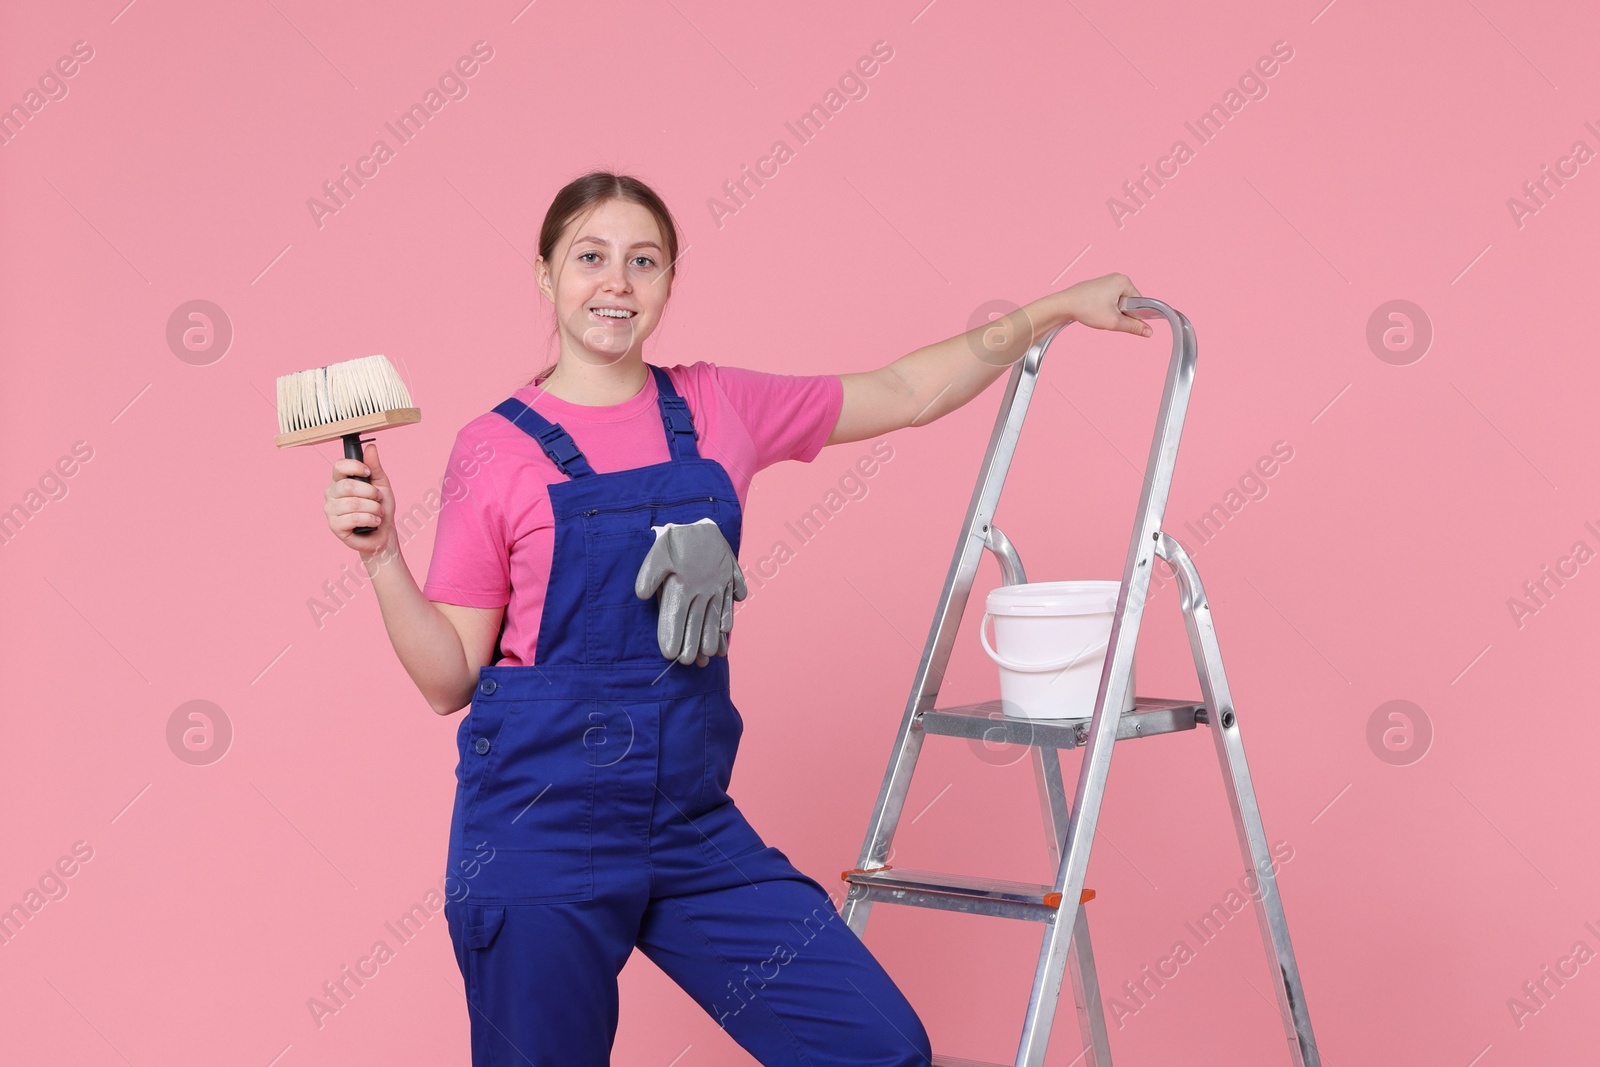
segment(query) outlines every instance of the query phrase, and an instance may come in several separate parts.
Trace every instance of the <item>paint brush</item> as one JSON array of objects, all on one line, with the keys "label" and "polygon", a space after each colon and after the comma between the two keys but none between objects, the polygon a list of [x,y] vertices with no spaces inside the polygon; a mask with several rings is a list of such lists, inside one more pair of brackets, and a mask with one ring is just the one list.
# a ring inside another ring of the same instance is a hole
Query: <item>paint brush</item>
[{"label": "paint brush", "polygon": [[[414,407],[404,384],[395,369],[383,355],[374,355],[281,376],[277,380],[277,402],[280,430],[274,441],[279,448],[320,443],[342,437],[346,458],[365,462],[361,434],[420,421],[420,408]],[[370,534],[376,528],[366,526],[352,531],[359,535]]]}]

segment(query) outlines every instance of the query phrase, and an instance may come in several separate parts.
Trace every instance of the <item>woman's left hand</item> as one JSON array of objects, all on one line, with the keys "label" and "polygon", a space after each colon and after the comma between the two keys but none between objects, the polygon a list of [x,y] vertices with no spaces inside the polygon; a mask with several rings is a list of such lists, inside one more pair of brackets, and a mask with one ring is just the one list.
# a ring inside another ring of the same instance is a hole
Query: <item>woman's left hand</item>
[{"label": "woman's left hand", "polygon": [[1077,283],[1060,293],[1060,297],[1064,300],[1072,318],[1092,328],[1123,331],[1148,336],[1153,332],[1145,321],[1120,310],[1118,306],[1121,297],[1142,295],[1125,274],[1114,273]]}]

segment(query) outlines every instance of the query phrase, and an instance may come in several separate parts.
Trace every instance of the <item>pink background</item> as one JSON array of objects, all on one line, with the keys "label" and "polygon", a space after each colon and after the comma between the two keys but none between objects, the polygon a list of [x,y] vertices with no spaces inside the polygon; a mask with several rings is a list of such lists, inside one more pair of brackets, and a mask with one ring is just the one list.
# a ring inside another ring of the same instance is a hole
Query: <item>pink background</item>
[{"label": "pink background", "polygon": [[[1571,1062],[1594,1047],[1600,980],[1591,961],[1518,1022],[1507,1001],[1575,951],[1600,949],[1592,671],[1600,579],[1588,562],[1519,626],[1507,602],[1600,526],[1593,457],[1595,255],[1600,183],[1591,161],[1519,226],[1506,202],[1600,127],[1594,8],[1574,3],[1266,4],[717,4],[213,4],[8,4],[0,34],[0,105],[15,103],[80,39],[94,55],[0,152],[0,507],[39,505],[0,547],[5,695],[0,906],[23,900],[80,841],[93,855],[0,951],[1,1060],[52,1065],[467,1063],[468,1020],[442,914],[402,946],[384,928],[442,879],[458,720],[433,717],[394,659],[368,588],[318,626],[307,603],[354,558],[327,532],[319,504],[333,449],[274,450],[276,375],[380,351],[400,366],[426,416],[383,439],[387,468],[412,502],[439,483],[452,435],[543,365],[551,322],[529,275],[538,224],[559,185],[594,166],[633,172],[656,186],[681,219],[686,252],[668,319],[645,351],[653,363],[714,361],[787,373],[860,372],[966,329],[986,301],[1024,302],[1112,270],[1191,317],[1201,345],[1198,377],[1165,525],[1192,549],[1208,587],[1270,836],[1294,848],[1279,877],[1324,1062],[1503,1066]],[[959,413],[890,438],[894,457],[743,608],[733,694],[749,723],[733,791],[765,836],[830,888],[855,857],[1001,393],[1000,383]],[[1037,580],[1119,575],[1169,343],[1161,324],[1150,341],[1072,328],[1053,349],[998,516]],[[1185,733],[1119,748],[1088,880],[1106,995],[1164,956],[1243,874],[1208,738]],[[880,906],[865,935],[949,1054],[1008,1060],[1017,1037],[1041,927]],[[1255,923],[1242,914],[1111,1037],[1118,1062],[1287,1063]],[[1027,763],[931,738],[897,843],[899,863],[1023,878],[1047,878]],[[625,969],[617,1063],[693,1067],[751,1062],[672,983],[638,957]],[[480,39],[494,57],[320,229],[305,204]],[[863,441],[761,475],[746,520],[747,567],[871,450]],[[1153,599],[1139,652],[1139,689],[1151,697],[1197,693],[1171,587]],[[1368,346],[1368,319],[1396,298],[1419,305],[1434,331],[1423,358],[1397,366]],[[784,129],[882,39],[895,54],[808,145]],[[1280,40],[1294,53],[1208,145],[1185,130]],[[942,702],[995,695],[973,624],[998,568],[985,560]],[[1294,455],[1208,544],[1184,530],[1281,441]],[[191,700],[211,701],[232,729],[202,766],[178,758],[167,724]],[[218,304],[234,330],[229,348],[175,355],[167,320],[197,298]],[[1182,137],[1195,156],[1119,228],[1106,203]],[[384,939],[395,955],[337,1014],[316,1025],[306,1001]],[[719,227],[707,202],[783,137],[796,155]],[[1412,701],[1433,737],[1396,754],[1368,743],[1369,720],[1389,700]],[[1049,1062],[1065,1065],[1079,1050],[1065,1010]],[[406,550],[420,572],[433,534],[425,527]]]}]

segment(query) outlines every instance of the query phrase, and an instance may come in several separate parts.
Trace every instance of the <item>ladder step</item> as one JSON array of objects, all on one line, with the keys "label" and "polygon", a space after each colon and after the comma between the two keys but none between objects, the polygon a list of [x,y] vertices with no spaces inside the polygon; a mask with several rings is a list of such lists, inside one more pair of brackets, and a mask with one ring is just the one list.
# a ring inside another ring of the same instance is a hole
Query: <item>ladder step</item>
[{"label": "ladder step", "polygon": [[[1053,923],[1058,913],[1061,895],[1048,885],[924,871],[887,866],[873,869],[852,869],[842,872],[842,879],[861,890],[865,898],[877,901],[969,913]],[[1095,897],[1094,890],[1084,889],[1079,900],[1085,903]]]},{"label": "ladder step", "polygon": [[[980,703],[933,709],[922,713],[920,720],[925,733],[1005,743],[1062,749],[1074,748],[1087,743],[1090,718],[1036,719],[1004,715],[1000,699]],[[1204,702],[1151,698],[1137,698],[1133,712],[1121,714],[1118,723],[1117,741],[1192,729],[1207,720]]]},{"label": "ladder step", "polygon": [[998,1064],[988,1061],[984,1061],[935,1055],[932,1061],[932,1067],[1009,1067],[1009,1065]]}]

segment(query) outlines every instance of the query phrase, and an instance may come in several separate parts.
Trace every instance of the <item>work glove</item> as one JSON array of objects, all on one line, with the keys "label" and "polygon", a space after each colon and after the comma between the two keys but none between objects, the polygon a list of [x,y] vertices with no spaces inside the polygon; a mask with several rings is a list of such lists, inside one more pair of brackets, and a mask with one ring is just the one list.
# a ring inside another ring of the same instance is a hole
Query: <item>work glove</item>
[{"label": "work glove", "polygon": [[658,642],[662,655],[681,663],[705,666],[711,655],[727,655],[727,635],[733,624],[733,602],[747,597],[747,585],[733,551],[713,519],[706,518],[690,524],[669,523],[652,527],[657,536],[636,577],[635,592],[643,600],[659,593]]}]

